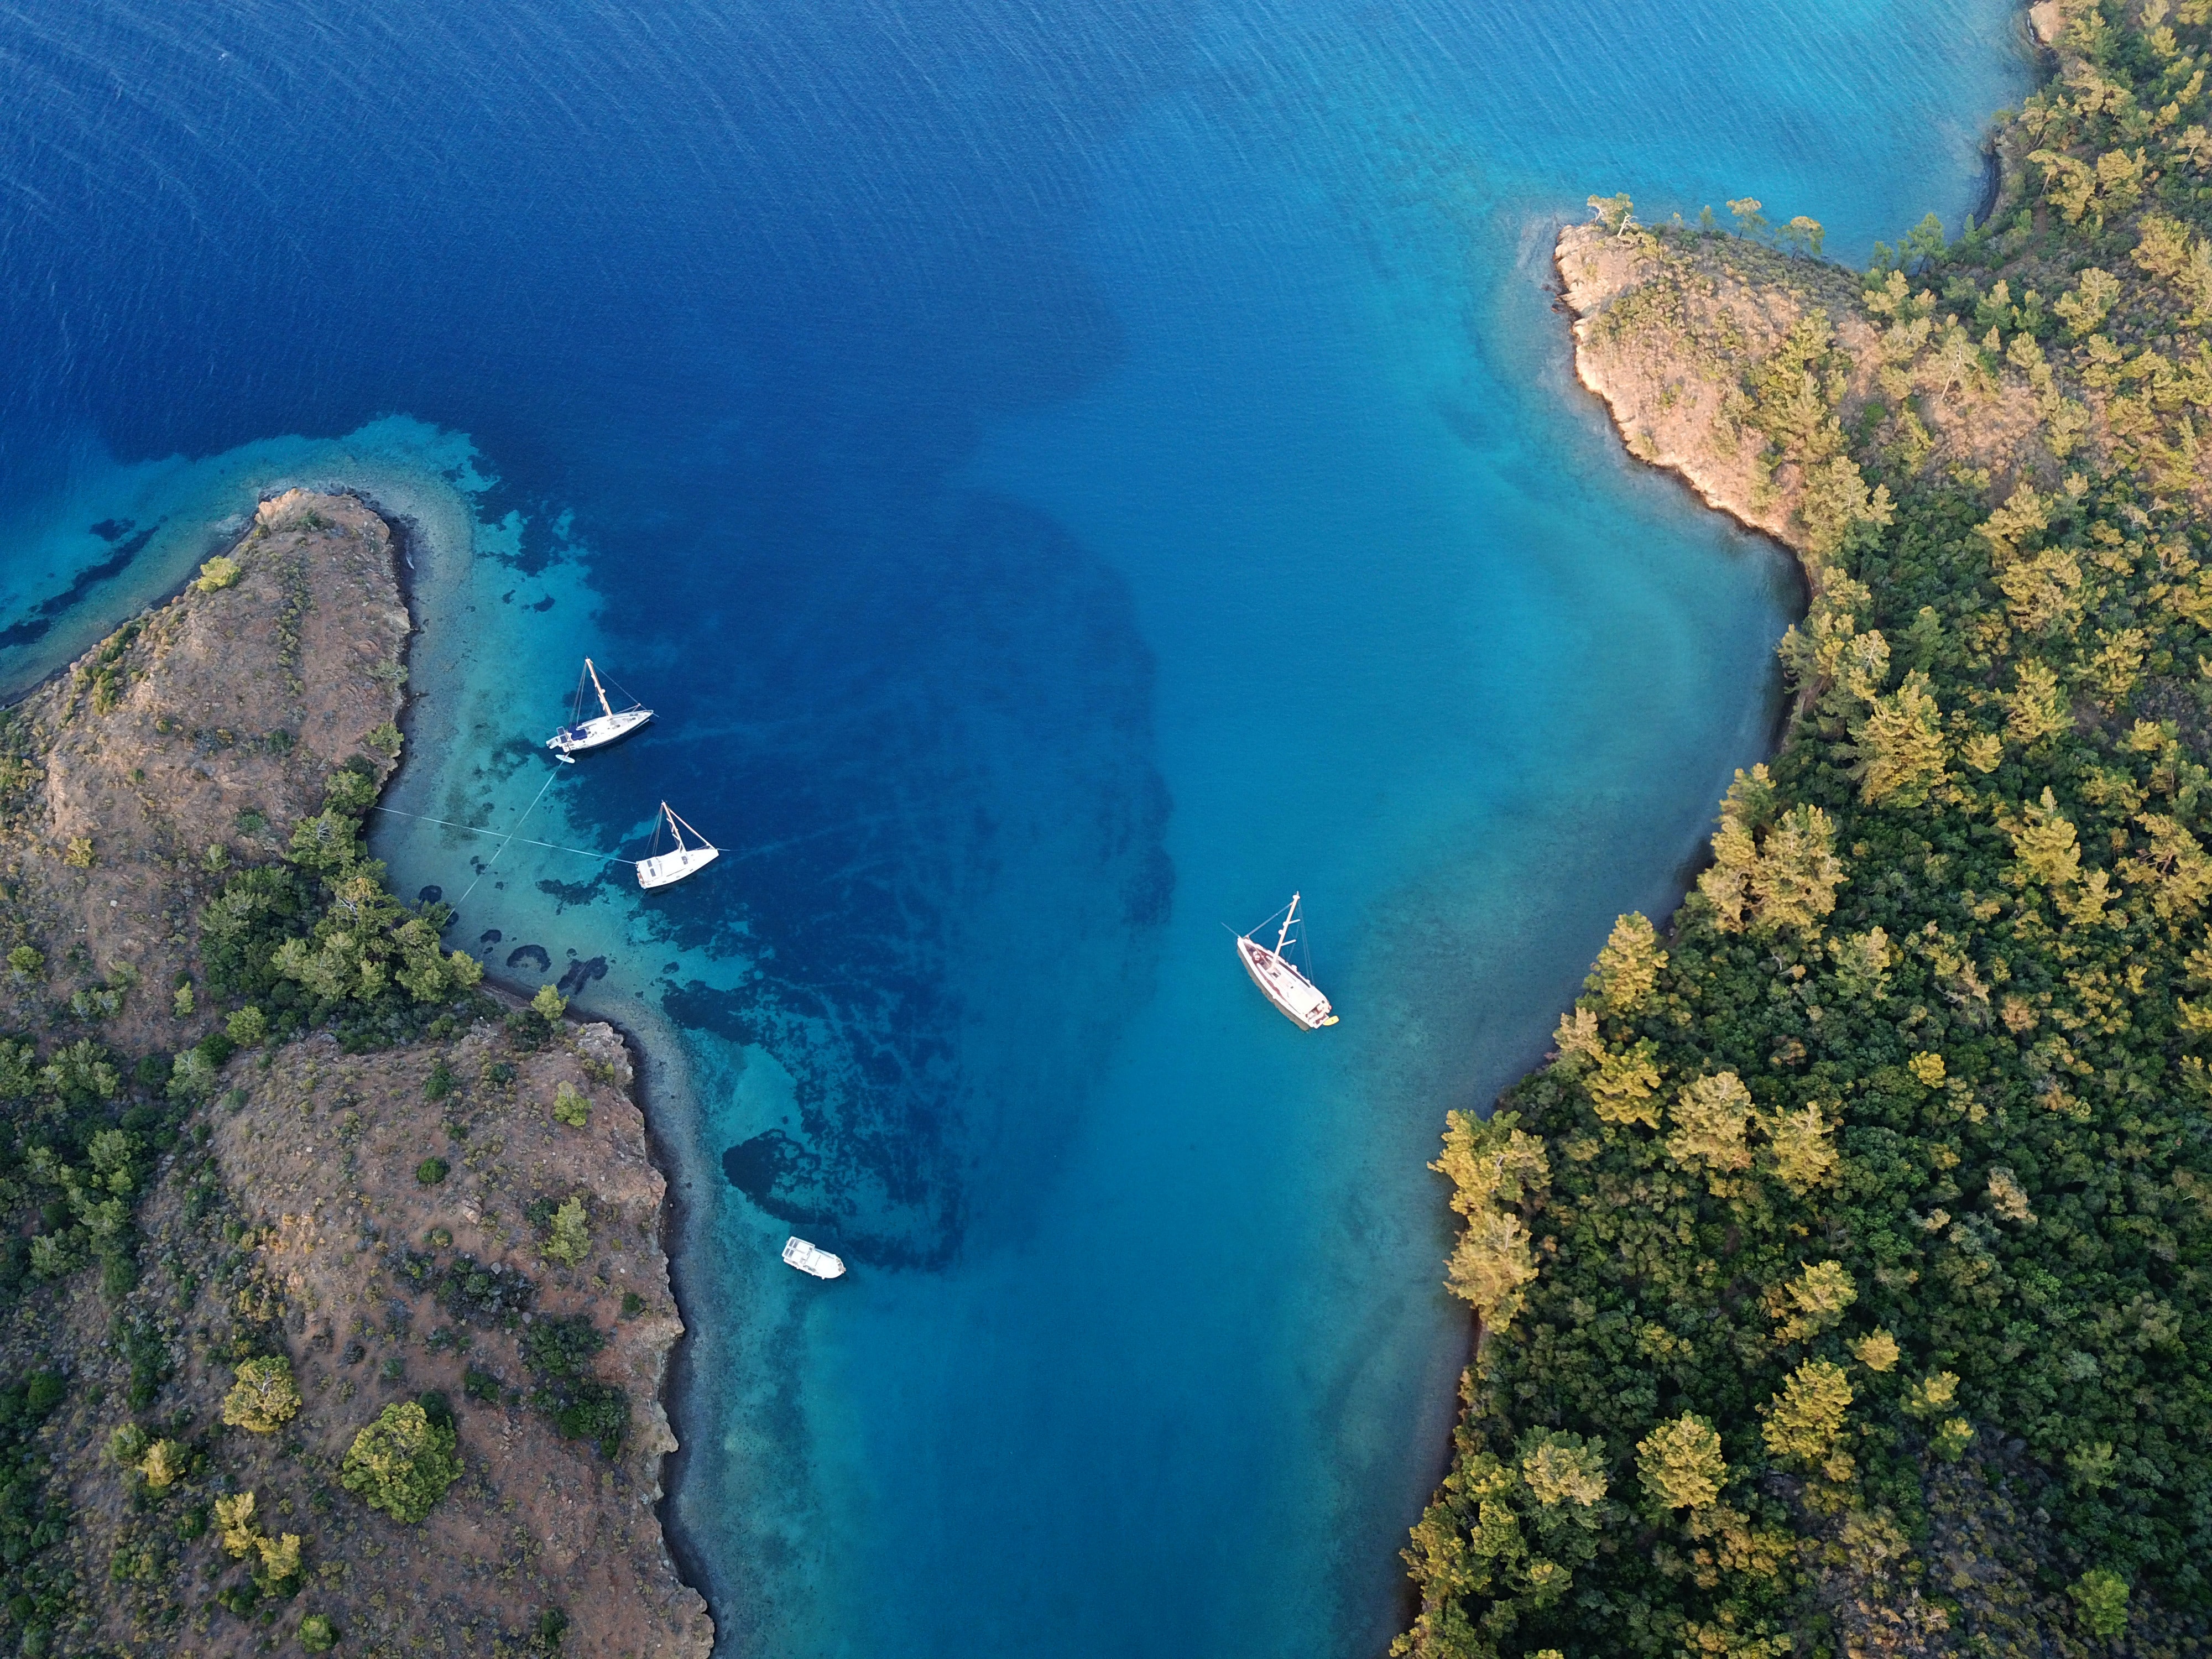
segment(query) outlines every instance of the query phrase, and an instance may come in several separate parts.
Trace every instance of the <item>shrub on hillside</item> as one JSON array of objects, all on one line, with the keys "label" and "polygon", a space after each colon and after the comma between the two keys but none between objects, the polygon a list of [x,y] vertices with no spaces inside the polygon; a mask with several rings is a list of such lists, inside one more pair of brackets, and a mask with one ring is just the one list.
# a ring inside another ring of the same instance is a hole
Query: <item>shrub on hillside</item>
[{"label": "shrub on hillside", "polygon": [[375,1421],[361,1430],[343,1457],[340,1483],[371,1506],[408,1525],[425,1517],[461,1473],[454,1451],[457,1436],[453,1427],[433,1423],[421,1403],[408,1401],[386,1406]]}]

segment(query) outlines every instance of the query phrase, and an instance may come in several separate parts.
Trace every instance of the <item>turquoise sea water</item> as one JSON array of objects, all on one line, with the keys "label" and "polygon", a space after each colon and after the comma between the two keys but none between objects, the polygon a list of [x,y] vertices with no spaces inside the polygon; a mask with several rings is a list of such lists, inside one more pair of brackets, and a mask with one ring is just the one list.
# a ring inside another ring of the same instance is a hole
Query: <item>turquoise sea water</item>
[{"label": "turquoise sea water", "polygon": [[[1979,194],[1978,132],[2029,71],[2010,11],[1995,0],[1500,3],[1106,5],[877,0],[808,6],[249,3],[215,13],[0,1],[0,676],[35,678],[191,567],[264,489],[350,483],[411,520],[422,631],[400,811],[507,830],[538,796],[531,837],[635,856],[662,797],[728,850],[696,882],[641,899],[620,866],[388,817],[379,842],[403,889],[461,900],[453,937],[516,984],[552,979],[641,1033],[683,1205],[678,1267],[687,1317],[673,1510],[733,1654],[1373,1655],[1402,1620],[1396,1551],[1441,1463],[1466,1328],[1437,1285],[1450,1218],[1425,1164],[1447,1107],[1479,1107],[1536,1056],[1614,913],[1672,902],[1731,769],[1760,751],[1775,712],[1771,651],[1796,591],[1783,561],[1628,462],[1572,377],[1546,284],[1552,231],[1590,192],[1629,189],[1649,216],[1746,194],[1820,218],[1847,258],[1935,209],[1954,226]],[[1300,888],[1338,1028],[1302,1035],[1257,1000],[1227,945]],[[587,649],[661,714],[640,738],[552,778],[540,749]],[[855,1264],[825,1287],[774,1261],[794,1225]]]}]

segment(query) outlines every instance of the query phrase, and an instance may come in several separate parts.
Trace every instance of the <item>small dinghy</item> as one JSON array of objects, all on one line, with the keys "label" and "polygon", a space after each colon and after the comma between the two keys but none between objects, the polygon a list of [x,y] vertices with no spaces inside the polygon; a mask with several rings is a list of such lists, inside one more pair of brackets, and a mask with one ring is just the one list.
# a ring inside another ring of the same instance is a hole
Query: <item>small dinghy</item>
[{"label": "small dinghy", "polygon": [[1267,997],[1285,1016],[1305,1030],[1316,1030],[1339,1023],[1328,1000],[1285,955],[1296,918],[1300,896],[1295,892],[1286,911],[1275,947],[1267,947],[1248,934],[1237,936],[1237,954],[1251,978]]},{"label": "small dinghy", "polygon": [[[653,712],[632,700],[630,706],[619,711],[613,708],[592,660],[586,657],[572,705],[571,721],[547,741],[546,746],[555,751],[558,760],[573,764],[577,753],[610,744],[653,719]],[[586,720],[580,719],[584,705],[584,686],[587,678],[604,713]]]},{"label": "small dinghy", "polygon": [[[647,890],[667,886],[687,878],[720,856],[720,851],[678,816],[665,801],[660,804],[661,820],[656,825],[653,854],[637,863],[636,872],[640,887]],[[658,851],[662,828],[666,828],[675,841],[672,850],[664,853]],[[688,830],[696,845],[687,843],[684,836]]]},{"label": "small dinghy", "polygon": [[817,1279],[833,1279],[844,1274],[848,1269],[840,1257],[793,1235],[788,1238],[781,1252],[781,1259],[788,1265]]}]

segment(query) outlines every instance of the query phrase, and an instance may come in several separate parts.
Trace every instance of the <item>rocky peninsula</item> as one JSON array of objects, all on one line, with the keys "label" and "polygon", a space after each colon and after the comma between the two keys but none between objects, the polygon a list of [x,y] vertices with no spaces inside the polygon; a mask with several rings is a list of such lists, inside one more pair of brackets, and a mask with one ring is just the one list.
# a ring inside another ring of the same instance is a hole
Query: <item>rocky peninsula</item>
[{"label": "rocky peninsula", "polygon": [[662,1458],[675,1447],[659,1396],[678,1321],[661,1244],[665,1200],[621,1035],[571,1020],[551,987],[528,1003],[485,989],[475,963],[440,944],[444,907],[401,903],[362,842],[362,817],[400,759],[409,623],[391,526],[358,499],[294,492],[264,503],[246,533],[172,600],[133,620],[0,720],[0,911],[8,952],[0,992],[0,1640],[23,1652],[706,1655],[714,1637],[703,1600],[678,1577],[656,1518]]}]

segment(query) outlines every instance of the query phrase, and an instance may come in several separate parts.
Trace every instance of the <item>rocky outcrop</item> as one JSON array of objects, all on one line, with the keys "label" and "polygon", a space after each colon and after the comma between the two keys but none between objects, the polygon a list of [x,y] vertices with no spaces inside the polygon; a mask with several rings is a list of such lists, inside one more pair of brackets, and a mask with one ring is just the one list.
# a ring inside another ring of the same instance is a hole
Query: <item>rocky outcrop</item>
[{"label": "rocky outcrop", "polygon": [[6,908],[9,947],[31,946],[44,963],[0,976],[0,1022],[27,1027],[88,1017],[117,1048],[168,1050],[196,1039],[210,1023],[205,1009],[179,1014],[173,992],[191,967],[193,912],[234,865],[274,857],[296,820],[319,810],[330,770],[358,756],[381,778],[393,765],[410,623],[396,580],[391,528],[359,500],[293,491],[263,503],[247,532],[218,564],[167,604],[134,620],[9,712],[0,735],[9,757],[0,777],[0,848],[14,890]]},{"label": "rocky outcrop", "polygon": [[1554,260],[1574,321],[1576,370],[1583,384],[1603,400],[1632,454],[1681,476],[1711,507],[1805,552],[1807,472],[1795,457],[1825,447],[1803,440],[1821,427],[1841,433],[1876,425],[1911,468],[2011,469],[2032,450],[2040,405],[2019,366],[1987,350],[1932,294],[1914,294],[1901,276],[1871,301],[1860,276],[1839,265],[1733,236],[1588,223],[1562,230]]}]

